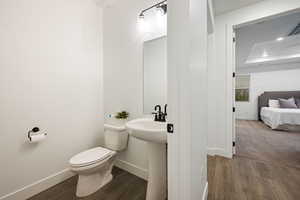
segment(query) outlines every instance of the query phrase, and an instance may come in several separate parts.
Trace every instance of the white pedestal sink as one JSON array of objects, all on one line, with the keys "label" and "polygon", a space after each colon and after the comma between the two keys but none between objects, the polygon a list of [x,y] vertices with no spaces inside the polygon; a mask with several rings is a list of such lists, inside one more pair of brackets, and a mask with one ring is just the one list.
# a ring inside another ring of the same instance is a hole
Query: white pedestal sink
[{"label": "white pedestal sink", "polygon": [[166,147],[167,139],[166,122],[156,122],[152,119],[144,118],[137,119],[127,122],[126,126],[129,131],[130,135],[136,138],[143,140],[147,142],[148,154],[148,164],[149,162],[148,171],[148,182],[146,200],[165,200],[167,195],[167,186],[166,161],[167,163],[166,156]]}]

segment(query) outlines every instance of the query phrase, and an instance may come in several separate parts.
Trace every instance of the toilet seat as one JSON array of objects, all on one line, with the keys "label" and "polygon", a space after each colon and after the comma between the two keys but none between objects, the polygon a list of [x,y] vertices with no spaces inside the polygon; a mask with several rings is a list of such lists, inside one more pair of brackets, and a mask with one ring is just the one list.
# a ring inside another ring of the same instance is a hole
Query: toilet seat
[{"label": "toilet seat", "polygon": [[69,162],[72,167],[82,167],[91,165],[104,160],[112,156],[115,152],[105,148],[101,147],[95,147],[97,148],[93,148],[80,153],[72,157]]}]

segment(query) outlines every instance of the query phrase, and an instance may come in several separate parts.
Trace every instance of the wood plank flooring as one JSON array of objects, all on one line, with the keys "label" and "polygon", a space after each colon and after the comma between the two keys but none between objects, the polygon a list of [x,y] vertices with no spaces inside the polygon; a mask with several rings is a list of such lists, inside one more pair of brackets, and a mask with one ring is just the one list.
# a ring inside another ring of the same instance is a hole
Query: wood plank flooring
[{"label": "wood plank flooring", "polygon": [[208,177],[209,187],[208,200],[300,200],[300,169],[299,165],[300,147],[300,134],[283,132],[272,131],[262,123],[255,121],[237,121],[237,155],[232,160],[217,156],[208,156]]},{"label": "wood plank flooring", "polygon": [[118,168],[114,167],[113,172],[114,177],[112,181],[101,189],[95,193],[87,197],[83,198],[79,198],[75,196],[76,189],[76,185],[78,177],[75,176],[53,187],[34,196],[27,200],[89,200],[145,200],[146,195],[147,183],[146,181],[135,176],[125,171]]},{"label": "wood plank flooring", "polygon": [[[300,133],[290,133],[277,131],[273,131],[260,122],[254,121],[237,121],[237,155],[232,159],[228,159],[218,156],[208,156],[208,181],[209,185],[208,200],[300,200]],[[78,198],[75,196],[77,176],[71,178],[29,199],[30,200],[75,200],[79,199],[86,200],[145,200],[147,186],[147,182],[118,168],[114,168],[113,171],[114,178],[110,183],[94,194],[85,198]]]}]

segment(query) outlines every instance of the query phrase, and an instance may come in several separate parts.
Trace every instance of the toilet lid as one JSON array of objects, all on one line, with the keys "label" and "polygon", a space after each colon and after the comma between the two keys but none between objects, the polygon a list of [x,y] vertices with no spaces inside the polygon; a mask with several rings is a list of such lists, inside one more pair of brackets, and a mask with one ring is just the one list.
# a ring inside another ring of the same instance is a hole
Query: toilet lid
[{"label": "toilet lid", "polygon": [[80,153],[72,157],[69,162],[73,166],[83,166],[90,165],[103,160],[107,158],[112,155],[113,152],[110,150],[105,148],[99,147],[95,147],[97,148],[90,149]]}]

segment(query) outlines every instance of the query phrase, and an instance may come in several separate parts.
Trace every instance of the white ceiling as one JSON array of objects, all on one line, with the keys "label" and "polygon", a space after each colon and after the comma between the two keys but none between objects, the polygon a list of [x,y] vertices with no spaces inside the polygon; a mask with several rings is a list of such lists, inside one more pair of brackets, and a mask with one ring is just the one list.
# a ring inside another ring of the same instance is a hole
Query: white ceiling
[{"label": "white ceiling", "polygon": [[[220,15],[243,7],[263,1],[264,0],[212,0],[213,4],[214,10],[215,15]],[[115,3],[117,3],[118,0],[96,0],[97,3],[102,6],[106,6],[110,7],[111,6]]]},{"label": "white ceiling", "polygon": [[254,4],[258,2],[263,1],[264,0],[213,0],[214,9],[215,13],[215,15],[219,15],[230,11],[244,7],[249,5]]},{"label": "white ceiling", "polygon": [[102,7],[109,7],[113,6],[114,2],[115,4],[117,0],[95,0],[98,5]]}]

